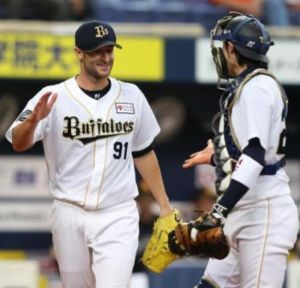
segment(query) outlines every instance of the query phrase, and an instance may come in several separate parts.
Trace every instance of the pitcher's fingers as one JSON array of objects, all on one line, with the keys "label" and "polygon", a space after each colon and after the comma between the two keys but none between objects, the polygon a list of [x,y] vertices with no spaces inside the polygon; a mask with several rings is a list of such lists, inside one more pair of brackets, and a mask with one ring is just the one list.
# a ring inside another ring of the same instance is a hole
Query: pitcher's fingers
[{"label": "pitcher's fingers", "polygon": [[42,95],[36,105],[36,108],[38,108],[46,104],[47,104],[48,101],[50,96],[53,93],[51,92],[46,92],[46,93]]},{"label": "pitcher's fingers", "polygon": [[52,93],[51,91],[47,91],[49,92],[45,92],[40,98],[40,101],[44,102],[44,100],[45,102],[47,98],[47,101]]},{"label": "pitcher's fingers", "polygon": [[45,105],[46,102],[47,104],[48,98],[50,96],[44,95],[39,99],[39,100],[36,105],[34,109],[36,111],[40,110],[43,105]]},{"label": "pitcher's fingers", "polygon": [[53,93],[48,103],[49,107],[51,108],[54,104],[57,98],[57,93]]}]

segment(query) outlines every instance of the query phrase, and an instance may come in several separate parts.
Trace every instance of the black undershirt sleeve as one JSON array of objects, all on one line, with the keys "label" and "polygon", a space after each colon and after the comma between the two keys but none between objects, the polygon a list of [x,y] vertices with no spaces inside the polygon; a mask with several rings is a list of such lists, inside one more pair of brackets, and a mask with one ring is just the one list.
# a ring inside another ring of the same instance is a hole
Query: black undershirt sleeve
[{"label": "black undershirt sleeve", "polygon": [[[243,184],[233,179],[232,179],[228,188],[225,192],[221,199],[217,202],[226,208],[227,208],[226,215],[223,215],[226,217],[228,214],[240,199],[245,195],[249,188]],[[246,146],[242,153],[245,154],[263,166],[264,166],[265,162],[264,161],[265,151],[263,147],[262,147],[258,138],[252,138],[249,142],[248,146]]]},{"label": "black undershirt sleeve", "polygon": [[263,166],[265,165],[264,156],[265,158],[265,151],[263,147],[262,147],[258,138],[252,138],[249,142],[248,146],[246,146],[242,153],[247,155],[257,162]]},{"label": "black undershirt sleeve", "polygon": [[132,152],[133,159],[134,158],[140,157],[146,154],[152,150],[154,149],[154,143],[152,142],[149,146],[144,149],[140,151],[136,151]]}]

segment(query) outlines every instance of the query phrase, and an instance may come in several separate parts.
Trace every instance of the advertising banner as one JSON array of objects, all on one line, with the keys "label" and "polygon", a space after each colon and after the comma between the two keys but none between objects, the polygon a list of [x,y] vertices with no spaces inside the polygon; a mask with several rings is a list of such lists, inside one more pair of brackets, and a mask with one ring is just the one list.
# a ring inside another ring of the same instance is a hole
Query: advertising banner
[{"label": "advertising banner", "polygon": [[[300,48],[300,41],[295,39],[296,40],[288,39],[274,39],[275,45],[271,47],[268,53],[269,59],[270,61],[269,70],[274,73],[277,78],[284,84],[300,85],[300,56],[299,52]],[[217,75],[214,62],[212,58],[210,44],[210,39],[206,38],[201,38],[197,40],[196,45],[195,59],[196,65],[196,81],[202,83],[217,83]]]},{"label": "advertising banner", "polygon": [[[57,35],[46,33],[12,32],[6,33],[2,31],[0,34],[0,78],[39,79],[66,79],[79,73],[79,62],[74,53],[74,35]],[[161,37],[151,36],[144,37],[138,36],[134,37],[130,36],[120,36],[117,41],[122,45],[123,49],[115,49],[115,64],[111,76],[122,79],[129,79],[149,81],[161,81],[164,77],[164,41]]]},{"label": "advertising banner", "polygon": [[0,156],[0,198],[43,198],[49,199],[48,186],[48,179],[46,163],[43,156]]}]

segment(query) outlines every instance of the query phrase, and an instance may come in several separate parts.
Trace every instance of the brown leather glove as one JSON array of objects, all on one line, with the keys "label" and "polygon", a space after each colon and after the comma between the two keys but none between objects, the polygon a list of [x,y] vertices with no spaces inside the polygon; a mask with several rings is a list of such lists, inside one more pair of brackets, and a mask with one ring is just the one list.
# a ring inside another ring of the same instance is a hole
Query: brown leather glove
[{"label": "brown leather glove", "polygon": [[181,256],[200,255],[211,257],[218,259],[223,259],[228,255],[230,248],[228,241],[225,235],[221,224],[221,220],[209,213],[204,216],[205,217],[200,217],[194,221],[189,222],[185,223],[180,223],[176,226],[174,230],[169,233],[168,242],[170,250],[173,253]]}]

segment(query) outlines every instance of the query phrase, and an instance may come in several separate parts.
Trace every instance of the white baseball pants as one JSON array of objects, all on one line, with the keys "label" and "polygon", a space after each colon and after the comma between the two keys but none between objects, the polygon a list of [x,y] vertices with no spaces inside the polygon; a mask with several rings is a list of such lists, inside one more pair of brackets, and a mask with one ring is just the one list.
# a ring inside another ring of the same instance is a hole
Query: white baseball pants
[{"label": "white baseball pants", "polygon": [[224,288],[281,288],[283,283],[285,274],[288,250],[292,248],[296,240],[298,229],[298,215],[296,206],[290,195],[263,200],[255,205],[246,207],[232,212],[228,217],[224,229],[231,243],[231,253],[223,260],[210,259],[208,263],[203,277],[212,283],[217,287]]},{"label": "white baseball pants", "polygon": [[131,276],[138,244],[138,236],[139,230],[138,226],[139,216],[135,200],[131,200],[127,202],[111,207],[95,211],[88,211],[84,210],[79,207],[56,200],[54,200],[51,220],[52,230],[53,244],[59,267],[63,288],[128,288]]}]

